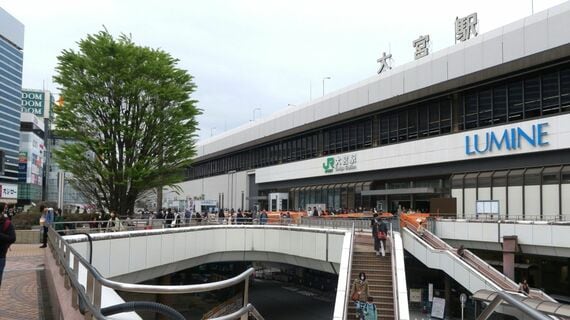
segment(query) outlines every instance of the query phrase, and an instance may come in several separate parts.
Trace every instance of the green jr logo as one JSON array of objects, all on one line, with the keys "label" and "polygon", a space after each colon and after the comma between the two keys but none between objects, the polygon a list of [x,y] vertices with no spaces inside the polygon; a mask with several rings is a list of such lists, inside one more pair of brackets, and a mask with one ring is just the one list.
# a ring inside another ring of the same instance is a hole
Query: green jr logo
[{"label": "green jr logo", "polygon": [[323,163],[322,166],[324,170],[324,173],[329,173],[333,172],[334,166],[334,157],[329,157],[326,159],[326,163]]}]

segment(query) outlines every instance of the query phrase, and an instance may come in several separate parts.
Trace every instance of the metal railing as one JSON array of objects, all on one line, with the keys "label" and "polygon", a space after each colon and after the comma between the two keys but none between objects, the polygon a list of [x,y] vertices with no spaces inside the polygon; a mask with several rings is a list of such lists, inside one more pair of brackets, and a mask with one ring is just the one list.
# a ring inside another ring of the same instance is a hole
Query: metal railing
[{"label": "metal railing", "polygon": [[347,277],[345,284],[345,288],[344,307],[343,312],[344,318],[345,320],[347,319],[349,299],[351,290],[352,290],[351,285],[352,287],[351,280],[352,267],[353,251],[355,239],[355,230],[354,223],[351,230],[351,238],[349,250],[348,254],[349,258],[348,262]]},{"label": "metal railing", "polygon": [[[465,248],[464,252],[463,261],[495,283],[500,288],[508,292],[518,292],[519,286],[511,279]],[[434,248],[440,250],[448,251],[459,258],[461,258],[457,253],[456,249],[429,231],[424,229],[421,233],[418,230],[418,226],[408,221],[403,221],[403,225],[409,230]],[[555,300],[551,297],[547,295],[542,291],[538,289],[532,288],[530,291],[530,296],[542,300],[554,302]]]},{"label": "metal railing", "polygon": [[390,224],[390,240],[391,258],[393,290],[394,315],[394,319],[399,319],[399,308],[398,287],[398,283],[396,271],[396,250],[395,245],[394,234],[392,224]]},{"label": "metal railing", "polygon": [[[48,236],[53,255],[60,268],[60,274],[65,277],[65,283],[66,287],[70,287],[72,291],[72,307],[79,308],[80,304],[84,309],[79,311],[86,314],[86,318],[93,317],[96,319],[108,319],[101,313],[102,291],[103,286],[116,290],[127,292],[166,294],[195,293],[222,289],[244,282],[244,306],[239,311],[240,315],[251,314],[259,319],[263,319],[251,304],[248,303],[249,278],[255,271],[255,268],[250,268],[239,275],[232,278],[216,282],[203,284],[183,285],[146,285],[123,283],[110,280],[104,277],[51,227],[48,231]],[[86,288],[80,283],[79,276],[80,264],[87,272]],[[227,316],[218,319],[236,319]]]}]

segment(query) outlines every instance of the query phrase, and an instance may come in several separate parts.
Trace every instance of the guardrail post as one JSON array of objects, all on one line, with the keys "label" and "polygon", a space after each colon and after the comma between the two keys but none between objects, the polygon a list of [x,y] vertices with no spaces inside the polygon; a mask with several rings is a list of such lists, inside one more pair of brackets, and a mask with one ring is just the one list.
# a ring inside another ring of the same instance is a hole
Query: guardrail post
[{"label": "guardrail post", "polygon": [[100,282],[99,281],[95,281],[94,283],[93,300],[93,304],[98,311],[101,307],[101,295],[102,287]]},{"label": "guardrail post", "polygon": [[[77,309],[79,304],[78,299],[78,294],[76,286],[72,286],[72,308]],[[68,275],[78,278],[79,270],[79,261],[80,260],[75,257],[74,256],[73,265],[73,275]],[[67,280],[70,277],[66,277]]]},{"label": "guardrail post", "polygon": [[[243,305],[245,308],[248,304],[249,288],[249,287],[249,276],[245,278],[244,283],[244,290],[243,301]],[[241,320],[248,320],[249,318],[249,312],[241,316]]]}]

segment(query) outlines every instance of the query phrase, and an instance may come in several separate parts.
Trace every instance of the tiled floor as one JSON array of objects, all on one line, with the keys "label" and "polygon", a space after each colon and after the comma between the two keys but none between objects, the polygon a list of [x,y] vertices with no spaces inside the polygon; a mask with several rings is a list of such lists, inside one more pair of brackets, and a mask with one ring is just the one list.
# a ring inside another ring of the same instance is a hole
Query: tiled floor
[{"label": "tiled floor", "polygon": [[7,261],[0,290],[0,319],[7,320],[40,319],[44,320],[44,308],[42,307],[41,280],[41,274],[44,269],[44,250],[50,249],[40,249],[38,244],[30,245],[16,244],[11,246],[7,256]]}]

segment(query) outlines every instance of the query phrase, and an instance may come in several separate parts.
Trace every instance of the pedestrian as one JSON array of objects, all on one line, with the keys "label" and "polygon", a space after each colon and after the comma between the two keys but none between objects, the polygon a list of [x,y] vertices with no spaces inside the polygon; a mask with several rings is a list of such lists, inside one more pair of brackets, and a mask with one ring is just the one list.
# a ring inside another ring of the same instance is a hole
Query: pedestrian
[{"label": "pedestrian", "polygon": [[43,217],[43,224],[42,228],[43,234],[43,240],[42,244],[39,248],[47,248],[48,232],[49,227],[53,224],[54,218],[54,213],[52,208],[43,208],[43,213],[41,218],[40,219],[40,224],[42,224],[42,219]]},{"label": "pedestrian", "polygon": [[354,280],[351,290],[351,298],[355,305],[358,319],[364,319],[363,307],[364,307],[366,301],[368,301],[368,297],[370,296],[369,291],[369,286],[368,281],[364,272],[360,272],[358,279]]},{"label": "pedestrian", "polygon": [[116,215],[114,211],[111,211],[110,215],[110,219],[108,220],[107,227],[107,231],[113,232],[120,231],[124,230],[123,226],[120,220]]},{"label": "pedestrian", "polygon": [[380,255],[381,249],[381,240],[379,236],[380,230],[380,220],[378,216],[378,214],[374,214],[374,218],[371,223],[372,229],[372,236],[374,243],[374,250],[376,253],[376,255]]},{"label": "pedestrian", "polygon": [[376,305],[374,304],[372,296],[369,296],[368,299],[363,308],[364,320],[377,320],[378,318]]},{"label": "pedestrian", "polygon": [[260,215],[260,223],[261,225],[265,225],[266,224],[268,220],[268,216],[266,211],[264,210],[263,209]]},{"label": "pedestrian", "polygon": [[65,226],[63,217],[61,213],[61,209],[58,208],[55,213],[54,222],[54,229],[59,233],[57,234],[64,235],[65,233],[64,228]]},{"label": "pedestrian", "polygon": [[530,289],[526,279],[523,279],[519,286],[519,293],[523,293],[528,296],[530,292]]},{"label": "pedestrian", "polygon": [[465,251],[465,249],[463,245],[460,245],[458,249],[457,250],[457,254],[462,258],[464,257],[465,253],[464,249]]},{"label": "pedestrian", "polygon": [[0,288],[1,286],[2,278],[4,269],[6,264],[6,255],[9,248],[11,244],[13,244],[16,240],[16,236],[13,224],[11,222],[7,217],[7,216],[0,212]]},{"label": "pedestrian", "polygon": [[[385,257],[386,248],[386,241],[387,237],[388,227],[384,220],[385,219],[379,218],[378,230],[377,235],[379,241],[380,249],[382,257]],[[378,256],[378,251],[377,254]]]}]

